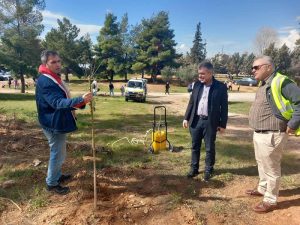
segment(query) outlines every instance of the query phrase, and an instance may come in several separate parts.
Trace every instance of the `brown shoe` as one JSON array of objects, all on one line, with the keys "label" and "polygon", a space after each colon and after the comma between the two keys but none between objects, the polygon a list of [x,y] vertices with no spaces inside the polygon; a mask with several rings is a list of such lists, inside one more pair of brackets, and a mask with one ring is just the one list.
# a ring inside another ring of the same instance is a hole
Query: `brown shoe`
[{"label": "brown shoe", "polygon": [[254,207],[253,206],[253,210],[257,213],[266,213],[272,211],[277,208],[277,204],[271,204],[266,202],[262,202],[260,203]]},{"label": "brown shoe", "polygon": [[244,192],[248,195],[253,196],[263,196],[263,194],[254,189],[255,190],[246,190],[246,192]]}]

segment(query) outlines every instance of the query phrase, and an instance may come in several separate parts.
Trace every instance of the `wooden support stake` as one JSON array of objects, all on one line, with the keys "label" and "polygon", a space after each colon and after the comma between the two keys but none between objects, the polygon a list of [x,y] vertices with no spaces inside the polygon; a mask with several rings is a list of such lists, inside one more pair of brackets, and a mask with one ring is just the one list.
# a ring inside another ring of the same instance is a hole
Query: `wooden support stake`
[{"label": "wooden support stake", "polygon": [[[94,180],[94,210],[98,209],[97,208],[97,192],[96,171],[96,151],[95,147],[94,130],[94,106],[93,102],[94,100],[93,99],[90,103],[91,121],[91,128],[92,142],[92,146],[93,162]],[[91,76],[89,76],[89,85],[90,91],[92,94],[92,89]]]}]

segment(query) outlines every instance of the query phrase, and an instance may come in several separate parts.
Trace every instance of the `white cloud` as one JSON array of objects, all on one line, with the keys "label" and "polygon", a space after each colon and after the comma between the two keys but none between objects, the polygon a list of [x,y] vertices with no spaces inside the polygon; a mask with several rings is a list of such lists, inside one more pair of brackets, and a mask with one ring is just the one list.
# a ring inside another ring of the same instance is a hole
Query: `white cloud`
[{"label": "white cloud", "polygon": [[298,21],[300,21],[300,16],[297,16],[296,19]]},{"label": "white cloud", "polygon": [[177,44],[176,50],[180,53],[185,54],[187,54],[185,53],[190,51],[190,47],[183,43],[182,43],[178,45]]},{"label": "white cloud", "polygon": [[101,28],[101,26],[100,25],[88,24],[83,24],[67,16],[57,13],[46,10],[44,11],[42,11],[43,19],[43,23],[45,26],[45,30],[42,35],[43,38],[47,32],[53,28],[54,28],[58,27],[57,20],[58,19],[62,20],[65,17],[70,20],[70,21],[72,24],[77,26],[80,30],[79,36],[82,36],[88,33],[91,35],[92,39],[94,38],[92,37],[98,35]]},{"label": "white cloud", "polygon": [[296,28],[293,26],[285,26],[287,27],[283,27],[278,30],[278,33],[281,34],[290,34],[288,33]]},{"label": "white cloud", "polygon": [[42,10],[43,19],[43,23],[46,25],[57,26],[57,19],[58,19],[62,20],[65,16],[60,14],[54,13],[47,10],[43,11]]},{"label": "white cloud", "polygon": [[86,34],[87,33],[89,33],[91,35],[97,34],[98,35],[100,30],[102,27],[98,25],[86,24],[76,24],[77,27],[80,28],[80,34],[78,35],[82,36]]},{"label": "white cloud", "polygon": [[281,45],[285,44],[292,50],[294,49],[296,40],[300,39],[300,35],[298,31],[296,30],[298,29],[292,29],[294,30],[290,30],[287,35],[283,36],[280,36],[279,39],[279,46],[283,46]]}]

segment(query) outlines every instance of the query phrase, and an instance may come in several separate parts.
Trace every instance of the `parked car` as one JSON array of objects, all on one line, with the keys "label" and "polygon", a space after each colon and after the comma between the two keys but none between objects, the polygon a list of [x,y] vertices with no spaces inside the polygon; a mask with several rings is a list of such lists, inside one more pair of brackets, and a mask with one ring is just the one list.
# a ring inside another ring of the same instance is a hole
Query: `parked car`
[{"label": "parked car", "polygon": [[258,81],[253,78],[247,77],[249,78],[243,78],[239,80],[236,80],[235,83],[236,85],[247,86],[256,86],[258,85]]},{"label": "parked car", "polygon": [[125,101],[132,100],[141,101],[139,102],[144,102],[146,101],[147,91],[147,79],[132,79],[128,81],[127,86],[125,89]]}]

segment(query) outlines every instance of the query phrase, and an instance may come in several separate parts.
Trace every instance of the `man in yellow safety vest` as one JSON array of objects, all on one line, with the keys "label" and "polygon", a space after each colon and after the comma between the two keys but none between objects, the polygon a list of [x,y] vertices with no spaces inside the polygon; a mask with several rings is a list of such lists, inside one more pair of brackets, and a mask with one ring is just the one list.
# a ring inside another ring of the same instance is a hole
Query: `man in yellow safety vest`
[{"label": "man in yellow safety vest", "polygon": [[261,84],[257,91],[255,99],[251,107],[249,115],[249,124],[254,131],[253,140],[255,152],[255,157],[257,162],[259,175],[259,183],[257,188],[253,190],[247,190],[246,193],[250,196],[263,196],[263,201],[254,207],[253,210],[258,213],[265,213],[271,211],[277,207],[277,203],[279,190],[279,185],[281,174],[281,160],[283,149],[289,135],[300,135],[300,88],[291,80],[287,77],[276,72],[272,59],[268,56],[260,56],[255,59],[253,63],[252,70],[256,80],[260,81]]}]

